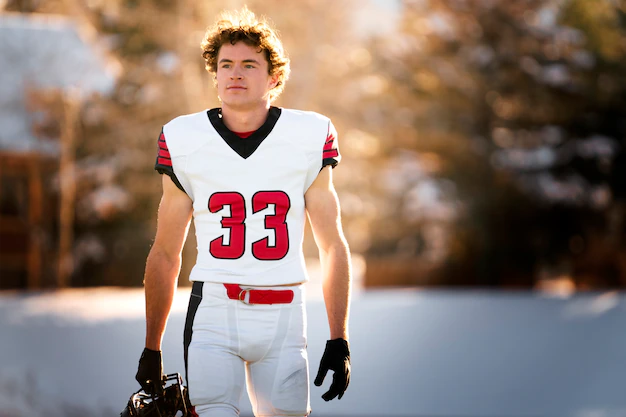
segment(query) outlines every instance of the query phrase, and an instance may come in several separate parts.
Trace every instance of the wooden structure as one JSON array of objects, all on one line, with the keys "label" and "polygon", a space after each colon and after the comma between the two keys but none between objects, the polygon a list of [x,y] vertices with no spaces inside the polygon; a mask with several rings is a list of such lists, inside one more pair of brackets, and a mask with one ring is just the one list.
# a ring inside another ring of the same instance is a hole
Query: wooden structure
[{"label": "wooden structure", "polygon": [[37,289],[53,284],[55,272],[50,266],[55,264],[58,215],[58,199],[52,182],[58,170],[57,158],[35,153],[0,151],[0,289],[20,288]]}]

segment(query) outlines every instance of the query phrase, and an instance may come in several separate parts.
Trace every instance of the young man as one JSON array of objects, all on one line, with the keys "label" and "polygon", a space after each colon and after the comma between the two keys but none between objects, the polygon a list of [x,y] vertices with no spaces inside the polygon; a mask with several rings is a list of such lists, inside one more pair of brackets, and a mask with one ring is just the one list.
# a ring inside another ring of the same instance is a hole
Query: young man
[{"label": "young man", "polygon": [[240,12],[224,15],[207,33],[202,45],[207,70],[213,74],[222,107],[177,118],[165,125],[160,136],[156,170],[162,173],[163,194],[159,208],[156,238],[147,260],[145,279],[147,336],[136,377],[146,391],[158,390],[162,374],[161,343],[176,287],[181,261],[181,252],[193,214],[197,236],[198,258],[190,277],[193,284],[184,334],[185,362],[189,397],[200,417],[236,417],[245,384],[256,416],[304,416],[310,413],[304,284],[307,280],[302,247],[306,212],[318,247],[324,276],[323,288],[330,333],[314,384],[321,385],[328,371],[333,370],[333,383],[322,399],[342,398],[350,380],[350,357],[348,339],[348,316],[351,280],[350,252],[342,231],[339,205],[332,181],[331,170],[340,161],[335,130],[329,119],[319,114],[271,107],[271,102],[280,94],[289,75],[289,62],[274,31],[245,8]]}]

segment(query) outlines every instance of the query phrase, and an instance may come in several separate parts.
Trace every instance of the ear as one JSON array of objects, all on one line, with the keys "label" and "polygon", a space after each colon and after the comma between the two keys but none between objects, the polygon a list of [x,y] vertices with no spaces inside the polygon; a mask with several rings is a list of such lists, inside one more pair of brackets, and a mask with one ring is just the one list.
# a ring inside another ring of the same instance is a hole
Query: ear
[{"label": "ear", "polygon": [[271,76],[269,85],[271,90],[272,89],[275,88],[278,83],[279,77],[279,75],[278,74],[274,74],[276,75]]}]

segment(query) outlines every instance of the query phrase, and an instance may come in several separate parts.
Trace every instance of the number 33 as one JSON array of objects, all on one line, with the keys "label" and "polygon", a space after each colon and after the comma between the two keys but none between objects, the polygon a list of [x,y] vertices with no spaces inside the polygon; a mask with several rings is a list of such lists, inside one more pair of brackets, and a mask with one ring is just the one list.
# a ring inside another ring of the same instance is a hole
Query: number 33
[{"label": "number 33", "polygon": [[[238,192],[216,192],[209,197],[208,206],[211,213],[217,213],[226,206],[230,206],[230,216],[223,216],[221,222],[222,228],[229,229],[229,243],[224,245],[225,234],[210,241],[210,254],[216,258],[223,259],[237,259],[244,255],[245,247],[246,217],[245,198]],[[265,229],[274,229],[275,237],[275,244],[270,246],[268,236],[252,243],[252,255],[259,260],[278,260],[283,258],[289,250],[289,240],[286,216],[290,208],[290,201],[288,195],[281,191],[258,191],[252,198],[252,213],[254,214],[265,209],[272,203],[275,207],[275,213],[265,216]]]}]

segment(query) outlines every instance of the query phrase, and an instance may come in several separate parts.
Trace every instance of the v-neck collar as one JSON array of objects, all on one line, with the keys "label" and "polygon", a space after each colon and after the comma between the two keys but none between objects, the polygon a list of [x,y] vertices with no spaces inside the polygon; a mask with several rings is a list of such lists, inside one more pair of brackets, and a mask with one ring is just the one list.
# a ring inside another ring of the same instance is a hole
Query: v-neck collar
[{"label": "v-neck collar", "polygon": [[253,154],[267,136],[271,133],[281,114],[281,108],[272,106],[269,110],[267,119],[262,126],[248,137],[244,139],[240,137],[235,133],[228,129],[224,123],[221,114],[221,108],[214,108],[207,111],[208,117],[212,125],[218,133],[231,148],[244,159],[246,159]]}]

